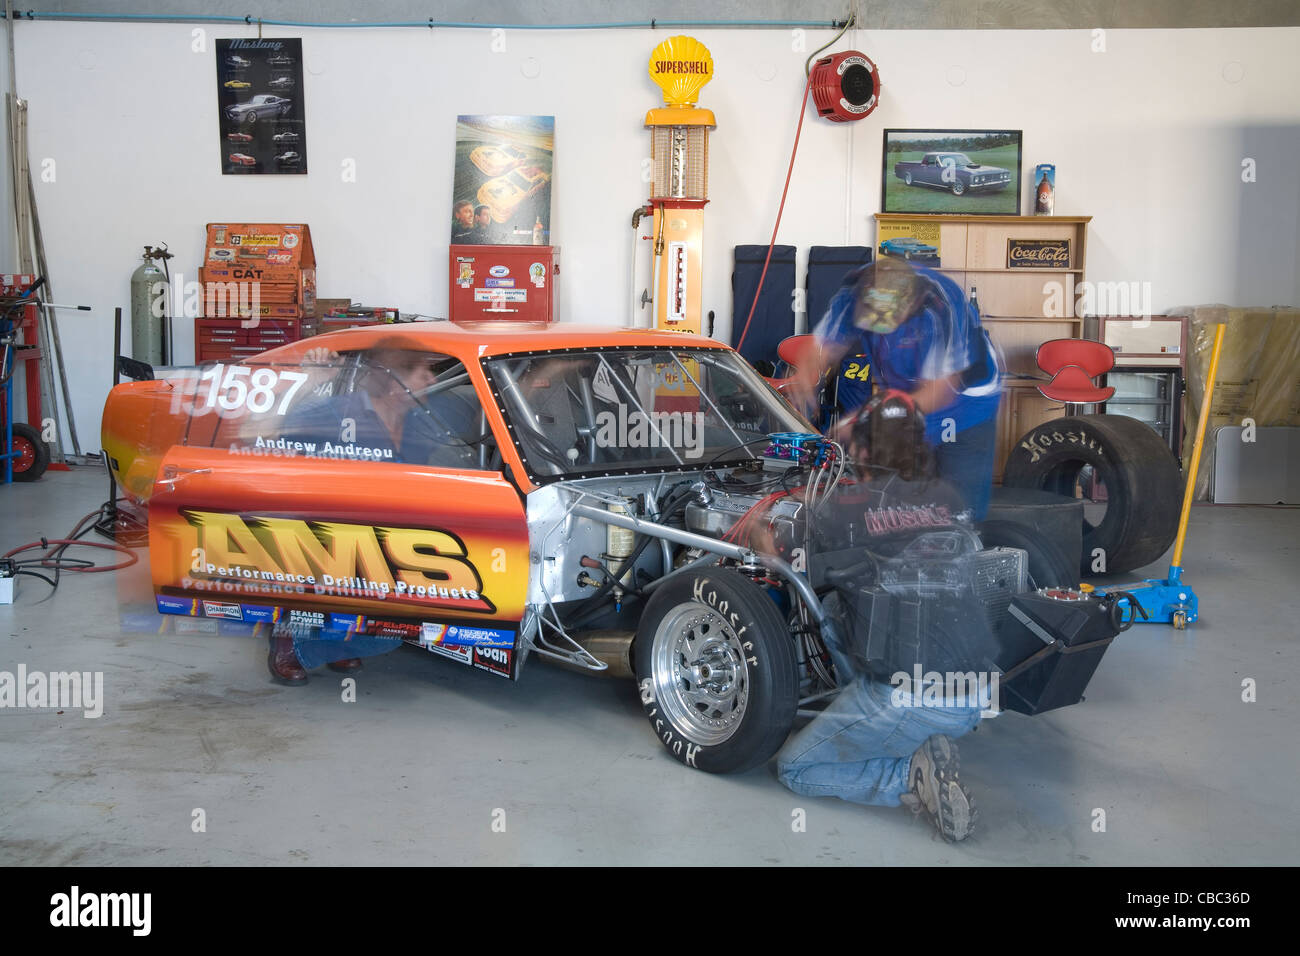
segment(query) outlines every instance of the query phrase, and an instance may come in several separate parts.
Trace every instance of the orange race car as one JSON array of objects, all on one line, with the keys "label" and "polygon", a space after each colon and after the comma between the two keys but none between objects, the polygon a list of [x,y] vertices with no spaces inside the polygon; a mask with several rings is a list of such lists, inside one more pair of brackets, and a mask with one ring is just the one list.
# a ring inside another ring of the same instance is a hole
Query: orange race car
[{"label": "orange race car", "polygon": [[146,510],[157,610],[309,630],[321,641],[371,639],[387,648],[408,644],[513,680],[530,654],[635,680],[654,733],[681,763],[714,773],[745,770],[769,759],[788,735],[799,700],[825,699],[837,685],[828,645],[853,625],[868,574],[895,574],[899,594],[923,581],[976,580],[983,590],[962,593],[966,619],[1004,611],[1012,591],[1025,589],[1024,551],[984,550],[972,532],[922,535],[926,546],[872,557],[861,543],[809,553],[810,516],[851,472],[837,444],[820,437],[735,351],[707,338],[674,332],[500,322],[470,324],[433,322],[350,329],[303,340],[238,363],[170,370],[113,388],[104,410],[103,441],[114,477],[134,506]]}]

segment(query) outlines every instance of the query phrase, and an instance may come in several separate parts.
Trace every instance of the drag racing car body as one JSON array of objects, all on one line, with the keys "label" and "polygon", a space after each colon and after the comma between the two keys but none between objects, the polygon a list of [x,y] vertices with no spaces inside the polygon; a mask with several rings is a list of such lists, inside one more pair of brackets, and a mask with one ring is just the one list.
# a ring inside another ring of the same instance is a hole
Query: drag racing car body
[{"label": "drag racing car body", "polygon": [[[891,502],[850,467],[838,445],[819,436],[735,351],[707,338],[671,332],[500,322],[465,324],[434,322],[351,329],[292,343],[239,363],[170,370],[114,388],[104,411],[104,445],[114,477],[132,502],[147,510],[152,573],[158,611],[312,630],[323,641],[405,643],[512,680],[531,655],[635,680],[655,735],[683,764],[717,772],[744,770],[770,758],[788,734],[799,702],[824,701],[837,687],[836,662],[897,660],[897,648],[979,622],[984,643],[1027,601],[1036,647],[1077,633],[1104,642],[1104,623],[1057,636],[1034,609],[1024,549],[988,548],[954,510],[914,501]],[[1099,602],[1070,591],[1071,608],[1101,614]],[[868,495],[871,504],[833,498],[848,488]]]}]

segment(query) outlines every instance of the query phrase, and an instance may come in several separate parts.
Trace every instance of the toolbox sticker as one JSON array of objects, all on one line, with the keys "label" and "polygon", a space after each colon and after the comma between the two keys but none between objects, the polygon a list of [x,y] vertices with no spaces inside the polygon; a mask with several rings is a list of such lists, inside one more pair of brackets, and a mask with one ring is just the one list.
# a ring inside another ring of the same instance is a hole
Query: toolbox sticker
[{"label": "toolbox sticker", "polygon": [[484,285],[490,288],[514,288],[516,281],[512,278],[487,278]]},{"label": "toolbox sticker", "polygon": [[[487,647],[513,648],[515,641],[514,632],[482,627],[458,626],[453,625],[448,628],[443,643]],[[426,625],[426,627],[432,627],[440,625]]]},{"label": "toolbox sticker", "polygon": [[156,605],[159,613],[184,615],[189,616],[198,616],[199,599],[182,599],[159,596],[156,599]]},{"label": "toolbox sticker", "polygon": [[271,235],[253,235],[241,234],[231,236],[232,244],[238,244],[246,247],[253,246],[279,246],[282,238],[279,234]]},{"label": "toolbox sticker", "polygon": [[204,617],[215,618],[222,618],[243,621],[242,611],[239,604],[203,601]]},{"label": "toolbox sticker", "polygon": [[281,244],[287,249],[292,249],[299,243],[299,236],[292,232],[288,232],[281,237]]},{"label": "toolbox sticker", "polygon": [[233,259],[235,255],[234,250],[227,247],[220,247],[216,248],[212,248],[209,253],[209,258],[215,260],[226,260]]},{"label": "toolbox sticker", "polygon": [[510,274],[509,268],[503,265],[495,265],[489,268],[489,275],[499,278],[507,276]]},{"label": "toolbox sticker", "polygon": [[474,302],[526,302],[528,297],[525,289],[490,289],[474,289]]},{"label": "toolbox sticker", "polygon": [[539,288],[543,288],[545,284],[546,274],[546,268],[544,264],[540,262],[533,262],[529,268],[529,276],[534,285]]},{"label": "toolbox sticker", "polygon": [[457,281],[461,288],[470,288],[475,274],[472,264],[473,259],[463,260],[459,260]]}]

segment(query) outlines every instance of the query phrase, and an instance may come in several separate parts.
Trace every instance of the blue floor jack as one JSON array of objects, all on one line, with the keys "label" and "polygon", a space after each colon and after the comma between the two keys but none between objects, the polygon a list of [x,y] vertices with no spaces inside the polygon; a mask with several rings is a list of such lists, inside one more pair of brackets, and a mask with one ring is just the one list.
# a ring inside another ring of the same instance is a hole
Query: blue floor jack
[{"label": "blue floor jack", "polygon": [[1216,327],[1210,364],[1186,484],[1172,561],[1167,579],[1148,579],[1137,585],[1124,585],[1117,588],[1084,588],[1100,595],[1116,594],[1120,608],[1128,608],[1127,620],[1132,622],[1169,623],[1176,629],[1183,629],[1198,619],[1198,599],[1193,589],[1183,581],[1182,557],[1199,464],[1212,401],[1218,364],[1226,326],[1221,324]]}]

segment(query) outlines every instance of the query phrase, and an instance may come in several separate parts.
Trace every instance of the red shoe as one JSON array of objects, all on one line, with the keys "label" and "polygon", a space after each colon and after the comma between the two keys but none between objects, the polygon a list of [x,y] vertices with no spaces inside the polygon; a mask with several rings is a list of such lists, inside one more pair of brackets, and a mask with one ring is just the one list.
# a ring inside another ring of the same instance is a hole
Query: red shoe
[{"label": "red shoe", "polygon": [[327,667],[335,672],[346,673],[354,672],[361,669],[363,665],[361,659],[355,658],[351,658],[328,663]]},{"label": "red shoe", "polygon": [[295,652],[292,635],[272,635],[268,658],[268,667],[274,682],[287,685],[299,685],[307,682],[308,674],[301,664]]}]

